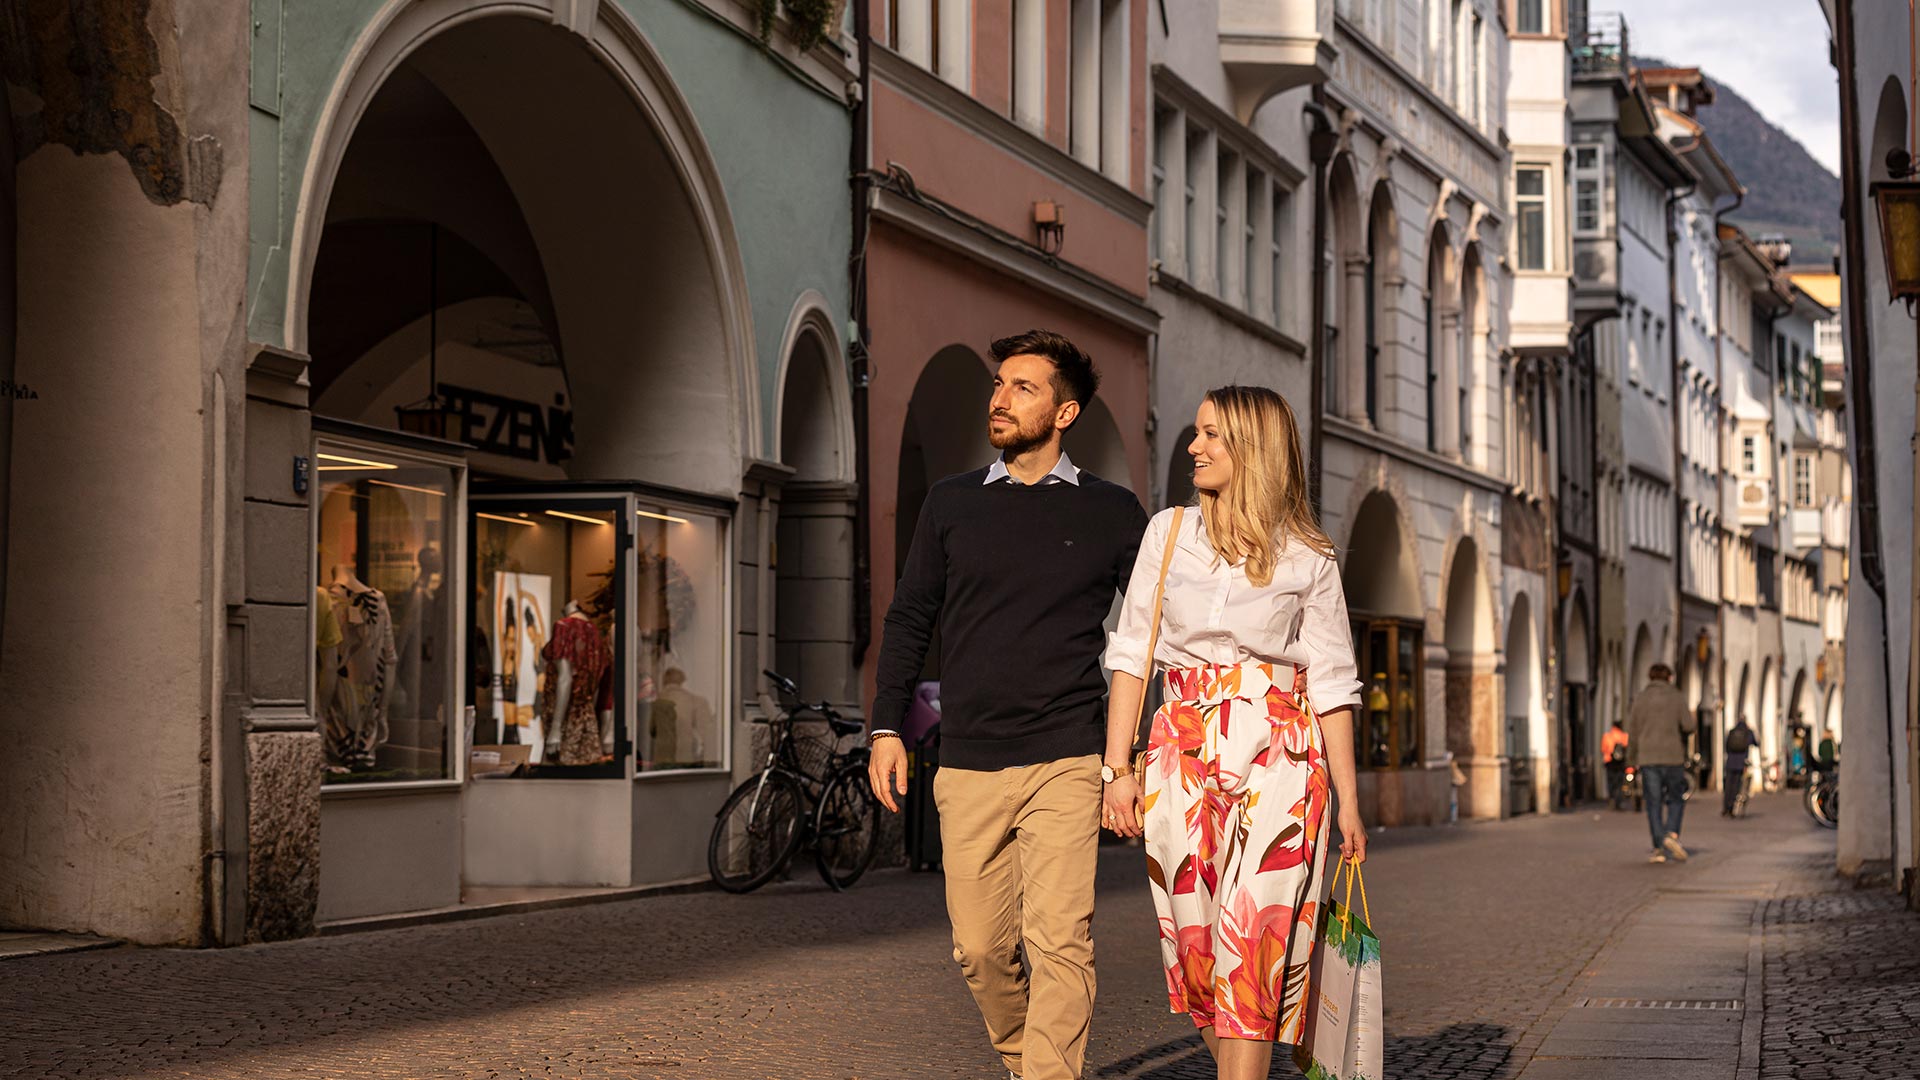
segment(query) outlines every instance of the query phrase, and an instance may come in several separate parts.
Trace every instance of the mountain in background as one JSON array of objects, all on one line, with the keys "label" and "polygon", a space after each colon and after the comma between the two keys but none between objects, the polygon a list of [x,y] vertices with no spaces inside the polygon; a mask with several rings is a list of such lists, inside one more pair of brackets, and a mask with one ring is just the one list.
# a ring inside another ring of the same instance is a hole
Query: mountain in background
[{"label": "mountain in background", "polygon": [[[1839,179],[1827,170],[1795,138],[1766,119],[1753,105],[1710,72],[1705,72],[1715,91],[1716,103],[1700,109],[1697,118],[1705,127],[1714,145],[1749,192],[1739,210],[1727,216],[1753,236],[1783,235],[1793,242],[1792,262],[1797,265],[1829,265],[1841,238],[1841,192]],[[1664,60],[1636,58],[1636,63],[1650,68],[1671,66]]]}]

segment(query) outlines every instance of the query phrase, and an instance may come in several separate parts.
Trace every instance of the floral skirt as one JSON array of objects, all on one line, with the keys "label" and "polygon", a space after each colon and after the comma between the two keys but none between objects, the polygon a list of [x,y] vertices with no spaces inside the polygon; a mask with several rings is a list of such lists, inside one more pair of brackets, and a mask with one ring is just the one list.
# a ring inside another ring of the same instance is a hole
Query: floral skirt
[{"label": "floral skirt", "polygon": [[1198,1028],[1214,1027],[1220,1036],[1297,1043],[1301,1036],[1323,874],[1330,786],[1322,733],[1306,697],[1304,671],[1284,664],[1248,663],[1169,670],[1165,677],[1166,701],[1153,718],[1145,775],[1145,845],[1172,1011],[1189,1013]]}]

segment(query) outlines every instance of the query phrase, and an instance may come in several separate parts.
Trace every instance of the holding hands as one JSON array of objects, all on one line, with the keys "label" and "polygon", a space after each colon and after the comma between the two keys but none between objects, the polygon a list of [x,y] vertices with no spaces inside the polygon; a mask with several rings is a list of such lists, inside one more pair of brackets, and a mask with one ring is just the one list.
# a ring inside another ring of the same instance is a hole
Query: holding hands
[{"label": "holding hands", "polygon": [[1130,774],[1115,776],[1113,780],[1104,785],[1102,816],[1102,826],[1122,837],[1141,837],[1144,831],[1142,790],[1138,776]]}]

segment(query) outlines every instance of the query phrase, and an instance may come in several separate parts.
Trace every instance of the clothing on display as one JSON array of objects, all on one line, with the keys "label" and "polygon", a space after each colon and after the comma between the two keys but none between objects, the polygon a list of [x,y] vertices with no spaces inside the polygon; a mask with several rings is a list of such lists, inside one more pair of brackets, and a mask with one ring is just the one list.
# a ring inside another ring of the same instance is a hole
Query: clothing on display
[{"label": "clothing on display", "polygon": [[337,579],[328,590],[331,611],[341,637],[322,701],[327,762],[333,771],[372,769],[378,752],[387,739],[387,695],[397,658],[392,619],[385,595],[349,574]]},{"label": "clothing on display", "polygon": [[561,765],[583,765],[599,763],[604,757],[598,708],[601,686],[611,669],[612,656],[599,630],[585,617],[570,615],[557,621],[541,654],[549,689],[540,697],[542,730],[557,733],[557,738],[549,737],[549,745],[557,744],[557,759]]},{"label": "clothing on display", "polygon": [[398,660],[393,681],[397,693],[393,709],[405,709],[403,715],[422,720],[436,720],[443,708],[446,689],[447,615],[438,574],[423,570],[406,592],[397,618],[396,641]]},{"label": "clothing on display", "polygon": [[689,690],[685,684],[686,674],[677,668],[669,668],[662,677],[660,689],[651,713],[652,760],[656,766],[698,766],[709,762],[704,746],[706,732],[713,726],[713,709],[707,699]]}]

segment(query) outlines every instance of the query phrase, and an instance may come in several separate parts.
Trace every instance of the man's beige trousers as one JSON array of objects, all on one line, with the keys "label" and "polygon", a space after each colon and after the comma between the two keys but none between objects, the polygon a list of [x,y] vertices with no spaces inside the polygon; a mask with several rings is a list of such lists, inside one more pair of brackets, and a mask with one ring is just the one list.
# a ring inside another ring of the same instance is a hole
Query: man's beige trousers
[{"label": "man's beige trousers", "polygon": [[[985,1021],[990,1040],[1011,1072],[1025,1080],[1080,1080],[1096,988],[1091,933],[1102,787],[1099,756],[1091,755],[993,772],[942,768],[935,774],[934,795],[940,817],[945,881],[957,959]],[[1023,969],[1019,950],[1023,940],[1030,974]]]}]

